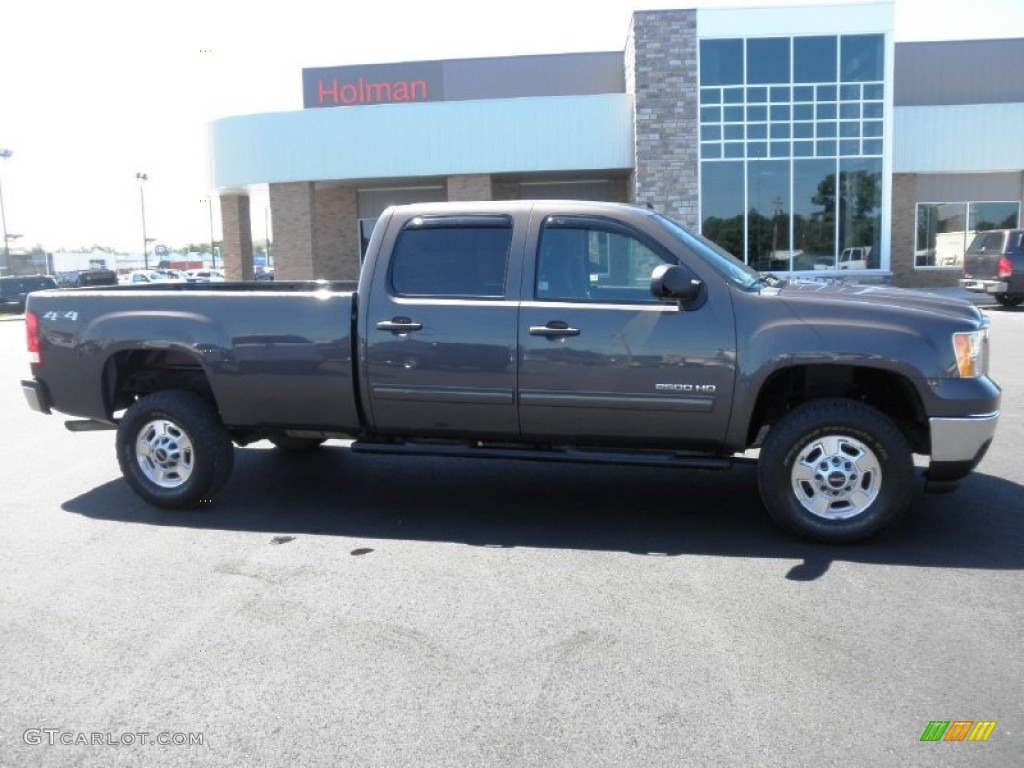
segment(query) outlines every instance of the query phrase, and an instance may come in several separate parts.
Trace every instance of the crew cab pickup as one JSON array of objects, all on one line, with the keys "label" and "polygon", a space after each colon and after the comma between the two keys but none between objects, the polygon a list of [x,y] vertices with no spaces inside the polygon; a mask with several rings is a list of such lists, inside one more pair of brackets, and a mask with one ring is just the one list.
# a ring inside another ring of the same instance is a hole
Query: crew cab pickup
[{"label": "crew cab pickup", "polygon": [[909,508],[917,487],[913,453],[929,455],[924,489],[947,492],[979,463],[994,436],[1001,392],[988,375],[988,320],[971,303],[895,289],[786,280],[761,275],[686,228],[655,212],[627,205],[558,201],[416,204],[387,209],[374,228],[358,283],[312,282],[165,284],[33,293],[25,321],[33,376],[22,385],[32,409],[78,416],[71,429],[117,428],[116,452],[125,479],[140,497],[162,508],[192,507],[211,497],[228,479],[235,445],[267,438],[283,449],[313,448],[328,438],[351,438],[353,452],[652,465],[713,470],[756,459],[761,500],[775,521],[799,536],[826,542],[860,541],[892,525]]},{"label": "crew cab pickup", "polygon": [[964,256],[963,277],[958,283],[968,291],[991,294],[1002,306],[1015,307],[1024,302],[1024,230],[991,230],[976,234]]}]

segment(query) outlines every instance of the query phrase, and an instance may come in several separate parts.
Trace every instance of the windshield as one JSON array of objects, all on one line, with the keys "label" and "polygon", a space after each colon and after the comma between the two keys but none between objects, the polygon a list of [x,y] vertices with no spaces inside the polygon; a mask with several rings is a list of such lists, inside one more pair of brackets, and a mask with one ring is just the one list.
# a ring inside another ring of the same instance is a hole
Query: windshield
[{"label": "windshield", "polygon": [[705,261],[710,267],[727,280],[741,288],[748,290],[758,285],[761,279],[759,273],[716,244],[700,235],[694,233],[682,225],[660,214],[652,214],[653,218],[672,235],[682,241],[684,245]]}]

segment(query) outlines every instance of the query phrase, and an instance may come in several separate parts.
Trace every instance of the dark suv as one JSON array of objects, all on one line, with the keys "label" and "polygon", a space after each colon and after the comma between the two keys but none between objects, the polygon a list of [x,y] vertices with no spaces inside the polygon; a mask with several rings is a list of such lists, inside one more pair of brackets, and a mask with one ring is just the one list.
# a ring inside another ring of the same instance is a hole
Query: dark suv
[{"label": "dark suv", "polygon": [[1016,306],[1024,302],[1024,230],[1011,230],[996,230],[981,232],[974,237],[964,256],[963,277],[959,282],[962,287],[970,291],[991,294],[1003,306]]},{"label": "dark suv", "polygon": [[0,311],[20,313],[24,311],[27,293],[35,291],[58,288],[57,282],[53,277],[38,275],[32,276],[22,276],[0,277]]}]

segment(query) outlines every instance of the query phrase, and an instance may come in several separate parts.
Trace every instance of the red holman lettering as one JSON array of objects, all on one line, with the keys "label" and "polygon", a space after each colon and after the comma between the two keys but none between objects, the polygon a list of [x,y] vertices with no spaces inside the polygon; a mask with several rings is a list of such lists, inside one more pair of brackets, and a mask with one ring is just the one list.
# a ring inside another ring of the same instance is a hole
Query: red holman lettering
[{"label": "red holman lettering", "polygon": [[320,106],[347,106],[380,103],[391,103],[428,100],[428,85],[424,80],[367,83],[362,77],[357,82],[340,84],[335,77],[328,86],[322,79],[317,81],[318,102]]}]

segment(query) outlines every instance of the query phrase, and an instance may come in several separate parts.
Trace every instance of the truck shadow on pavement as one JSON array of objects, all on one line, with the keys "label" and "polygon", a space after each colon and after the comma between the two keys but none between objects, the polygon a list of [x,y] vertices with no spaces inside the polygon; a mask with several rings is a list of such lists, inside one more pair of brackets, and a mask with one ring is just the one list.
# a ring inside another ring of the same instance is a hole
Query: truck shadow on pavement
[{"label": "truck shadow on pavement", "polygon": [[949,568],[1024,569],[1024,487],[1004,479],[975,472],[956,493],[940,496],[919,495],[906,521],[878,540],[851,546],[823,546],[797,542],[774,526],[759,503],[754,466],[739,466],[725,472],[710,472],[461,459],[395,458],[352,454],[347,448],[328,445],[312,453],[292,454],[257,448],[237,449],[232,480],[210,504],[193,511],[170,512],[154,508],[137,498],[122,480],[111,481],[64,503],[62,509],[91,518],[149,525],[285,534],[347,537],[358,540],[347,554],[360,554],[376,540],[438,541],[497,548],[516,547],[616,551],[652,556],[710,555],[744,557],[776,557],[804,561],[791,569],[786,578],[805,582],[823,576],[834,561]]}]

